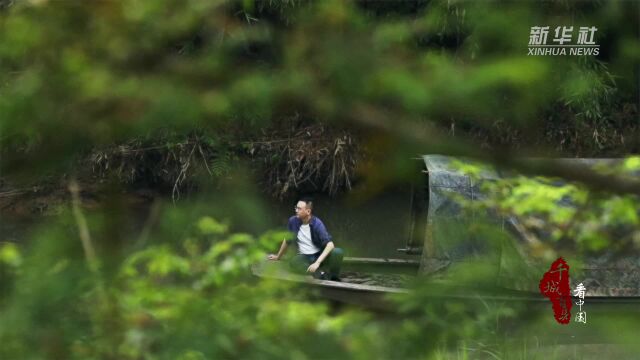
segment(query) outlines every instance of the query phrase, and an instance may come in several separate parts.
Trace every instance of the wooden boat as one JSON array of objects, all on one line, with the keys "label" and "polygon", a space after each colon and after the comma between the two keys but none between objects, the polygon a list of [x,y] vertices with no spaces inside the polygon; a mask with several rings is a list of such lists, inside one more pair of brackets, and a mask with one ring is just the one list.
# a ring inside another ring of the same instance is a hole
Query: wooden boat
[{"label": "wooden boat", "polygon": [[[359,306],[382,311],[389,310],[391,306],[387,296],[391,294],[398,294],[407,293],[408,289],[402,286],[396,276],[415,277],[420,263],[414,260],[374,258],[365,258],[345,257],[343,261],[343,274],[340,282],[315,279],[311,276],[299,275],[288,272],[286,261],[271,261],[267,260],[252,267],[252,273],[257,277],[287,281],[313,290],[318,296],[337,302]],[[390,284],[389,278],[395,276],[393,283],[397,286],[386,286],[380,284]],[[378,277],[371,276],[373,270],[379,273]],[[379,277],[386,277],[382,281]]]}]

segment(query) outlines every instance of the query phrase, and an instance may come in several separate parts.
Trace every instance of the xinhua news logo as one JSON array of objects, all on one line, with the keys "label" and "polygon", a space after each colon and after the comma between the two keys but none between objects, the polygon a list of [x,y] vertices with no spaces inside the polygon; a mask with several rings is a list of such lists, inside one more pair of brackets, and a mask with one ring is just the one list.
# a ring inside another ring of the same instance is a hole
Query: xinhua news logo
[{"label": "xinhua news logo", "polygon": [[586,56],[590,55],[595,56],[599,55],[600,45],[595,42],[594,37],[598,29],[594,26],[582,26],[578,28],[577,35],[574,42],[574,26],[557,26],[552,32],[553,37],[550,42],[547,41],[549,37],[550,26],[533,26],[530,30],[528,49],[528,56],[556,56],[563,55]]}]

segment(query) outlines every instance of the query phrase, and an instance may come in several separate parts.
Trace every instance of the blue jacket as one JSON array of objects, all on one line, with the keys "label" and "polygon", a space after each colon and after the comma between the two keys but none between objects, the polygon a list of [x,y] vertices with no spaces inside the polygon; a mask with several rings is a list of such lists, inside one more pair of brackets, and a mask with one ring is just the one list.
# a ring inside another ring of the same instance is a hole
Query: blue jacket
[{"label": "blue jacket", "polygon": [[[328,242],[332,241],[331,235],[327,231],[325,226],[321,220],[317,216],[312,216],[309,223],[312,241],[315,246],[322,250],[324,249]],[[290,245],[295,239],[297,242],[297,235],[303,222],[297,216],[293,216],[289,218],[288,225],[288,230],[292,232],[294,235],[293,239],[287,241]]]}]

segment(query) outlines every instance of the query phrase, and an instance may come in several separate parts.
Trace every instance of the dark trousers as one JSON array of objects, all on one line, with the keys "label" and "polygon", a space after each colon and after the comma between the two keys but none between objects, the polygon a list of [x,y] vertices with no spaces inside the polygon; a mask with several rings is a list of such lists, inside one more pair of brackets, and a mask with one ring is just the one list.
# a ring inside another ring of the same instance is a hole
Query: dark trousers
[{"label": "dark trousers", "polygon": [[[340,275],[340,270],[342,263],[344,252],[341,248],[335,247],[324,260],[317,271],[327,271],[330,279],[338,279]],[[297,273],[306,273],[307,268],[318,259],[322,251],[311,255],[301,254],[295,255],[290,261],[289,265],[292,270]]]}]

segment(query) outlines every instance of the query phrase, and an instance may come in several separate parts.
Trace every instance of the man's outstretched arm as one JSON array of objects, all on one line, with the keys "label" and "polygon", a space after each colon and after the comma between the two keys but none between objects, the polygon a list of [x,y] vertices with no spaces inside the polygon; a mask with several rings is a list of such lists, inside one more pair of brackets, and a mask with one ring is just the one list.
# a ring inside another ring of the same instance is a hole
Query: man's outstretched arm
[{"label": "man's outstretched arm", "polygon": [[323,251],[316,261],[308,267],[307,272],[314,272],[319,268],[321,264],[324,260],[330,253],[335,247],[334,243],[330,240],[325,247]]},{"label": "man's outstretched arm", "polygon": [[271,254],[268,255],[268,259],[271,260],[279,260],[284,254],[285,253],[288,246],[287,242],[288,241],[284,240],[283,241],[277,255]]}]

